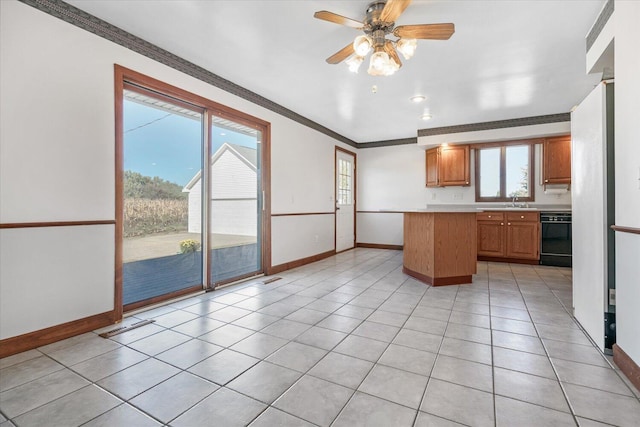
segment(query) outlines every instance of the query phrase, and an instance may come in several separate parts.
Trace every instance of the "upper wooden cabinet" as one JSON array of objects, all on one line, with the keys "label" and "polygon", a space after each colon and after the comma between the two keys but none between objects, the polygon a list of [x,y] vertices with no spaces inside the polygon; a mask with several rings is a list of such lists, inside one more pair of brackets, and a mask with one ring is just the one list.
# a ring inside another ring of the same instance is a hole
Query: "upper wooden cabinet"
[{"label": "upper wooden cabinet", "polygon": [[543,144],[543,184],[567,184],[571,183],[571,135],[565,135],[565,136],[546,138]]},{"label": "upper wooden cabinet", "polygon": [[426,151],[426,187],[438,187],[438,167],[439,149],[435,148]]},{"label": "upper wooden cabinet", "polygon": [[431,187],[454,186],[470,186],[470,149],[469,145],[453,145],[433,148],[426,151],[426,186]]}]

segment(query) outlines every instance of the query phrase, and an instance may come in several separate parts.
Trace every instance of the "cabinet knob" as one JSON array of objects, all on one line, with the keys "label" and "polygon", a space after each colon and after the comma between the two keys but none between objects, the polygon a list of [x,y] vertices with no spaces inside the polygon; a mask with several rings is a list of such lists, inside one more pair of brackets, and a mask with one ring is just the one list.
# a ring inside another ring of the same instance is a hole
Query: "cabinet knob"
[{"label": "cabinet knob", "polygon": [[525,218],[524,215],[521,215],[520,218],[523,219]]},{"label": "cabinet knob", "polygon": [[545,183],[548,183],[550,181],[547,179],[546,178]]},{"label": "cabinet knob", "polygon": [[512,225],[510,224],[512,223],[507,223],[508,226]]},{"label": "cabinet knob", "polygon": [[502,226],[505,224],[503,223],[499,224]]},{"label": "cabinet knob", "polygon": [[469,184],[469,181],[466,181],[465,184]]},{"label": "cabinet knob", "polygon": [[488,215],[488,218],[492,218],[492,215]]}]

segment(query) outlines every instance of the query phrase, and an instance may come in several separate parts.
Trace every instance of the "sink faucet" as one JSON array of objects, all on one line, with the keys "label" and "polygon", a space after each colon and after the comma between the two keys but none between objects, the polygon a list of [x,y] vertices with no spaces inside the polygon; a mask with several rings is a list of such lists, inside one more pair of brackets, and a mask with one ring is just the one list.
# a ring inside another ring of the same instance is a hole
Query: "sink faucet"
[{"label": "sink faucet", "polygon": [[512,199],[512,206],[515,207],[516,207],[516,202],[518,199],[517,195],[514,195]]}]

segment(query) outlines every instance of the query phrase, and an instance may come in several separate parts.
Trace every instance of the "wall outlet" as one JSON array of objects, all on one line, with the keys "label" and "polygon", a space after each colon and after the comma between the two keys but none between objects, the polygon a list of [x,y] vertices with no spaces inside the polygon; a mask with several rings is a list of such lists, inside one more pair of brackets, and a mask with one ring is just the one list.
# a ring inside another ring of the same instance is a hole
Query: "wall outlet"
[{"label": "wall outlet", "polygon": [[433,191],[431,193],[431,200],[436,200],[437,196],[437,193]]},{"label": "wall outlet", "polygon": [[319,237],[320,236],[316,235],[314,237],[314,242],[317,243],[319,242]]},{"label": "wall outlet", "polygon": [[453,200],[458,201],[464,200],[463,199],[463,194],[461,193],[454,193],[453,196]]}]

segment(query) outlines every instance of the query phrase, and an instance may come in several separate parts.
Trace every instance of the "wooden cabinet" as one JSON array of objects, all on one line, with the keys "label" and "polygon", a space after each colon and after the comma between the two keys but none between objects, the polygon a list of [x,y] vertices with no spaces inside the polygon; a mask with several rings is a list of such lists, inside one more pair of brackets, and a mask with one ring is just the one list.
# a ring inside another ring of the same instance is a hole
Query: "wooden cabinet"
[{"label": "wooden cabinet", "polygon": [[477,213],[478,252],[478,258],[482,260],[500,260],[538,263],[539,258],[540,232],[539,213],[530,211],[520,212],[498,212],[491,211]]},{"label": "wooden cabinet", "polygon": [[477,213],[477,234],[478,247],[477,254],[492,257],[504,257],[505,252],[504,221],[504,213],[488,212]]},{"label": "wooden cabinet", "polygon": [[426,187],[438,187],[438,167],[439,149],[435,148],[426,151]]},{"label": "wooden cabinet", "polygon": [[404,233],[403,272],[419,280],[434,286],[469,283],[473,280],[472,275],[477,272],[476,212],[404,212]]},{"label": "wooden cabinet", "polygon": [[470,149],[469,145],[453,145],[451,146],[440,146],[426,151],[426,187],[432,187],[455,186],[470,186]]},{"label": "wooden cabinet", "polygon": [[543,143],[543,184],[567,184],[571,183],[571,135],[559,136],[561,137],[546,138]]}]

